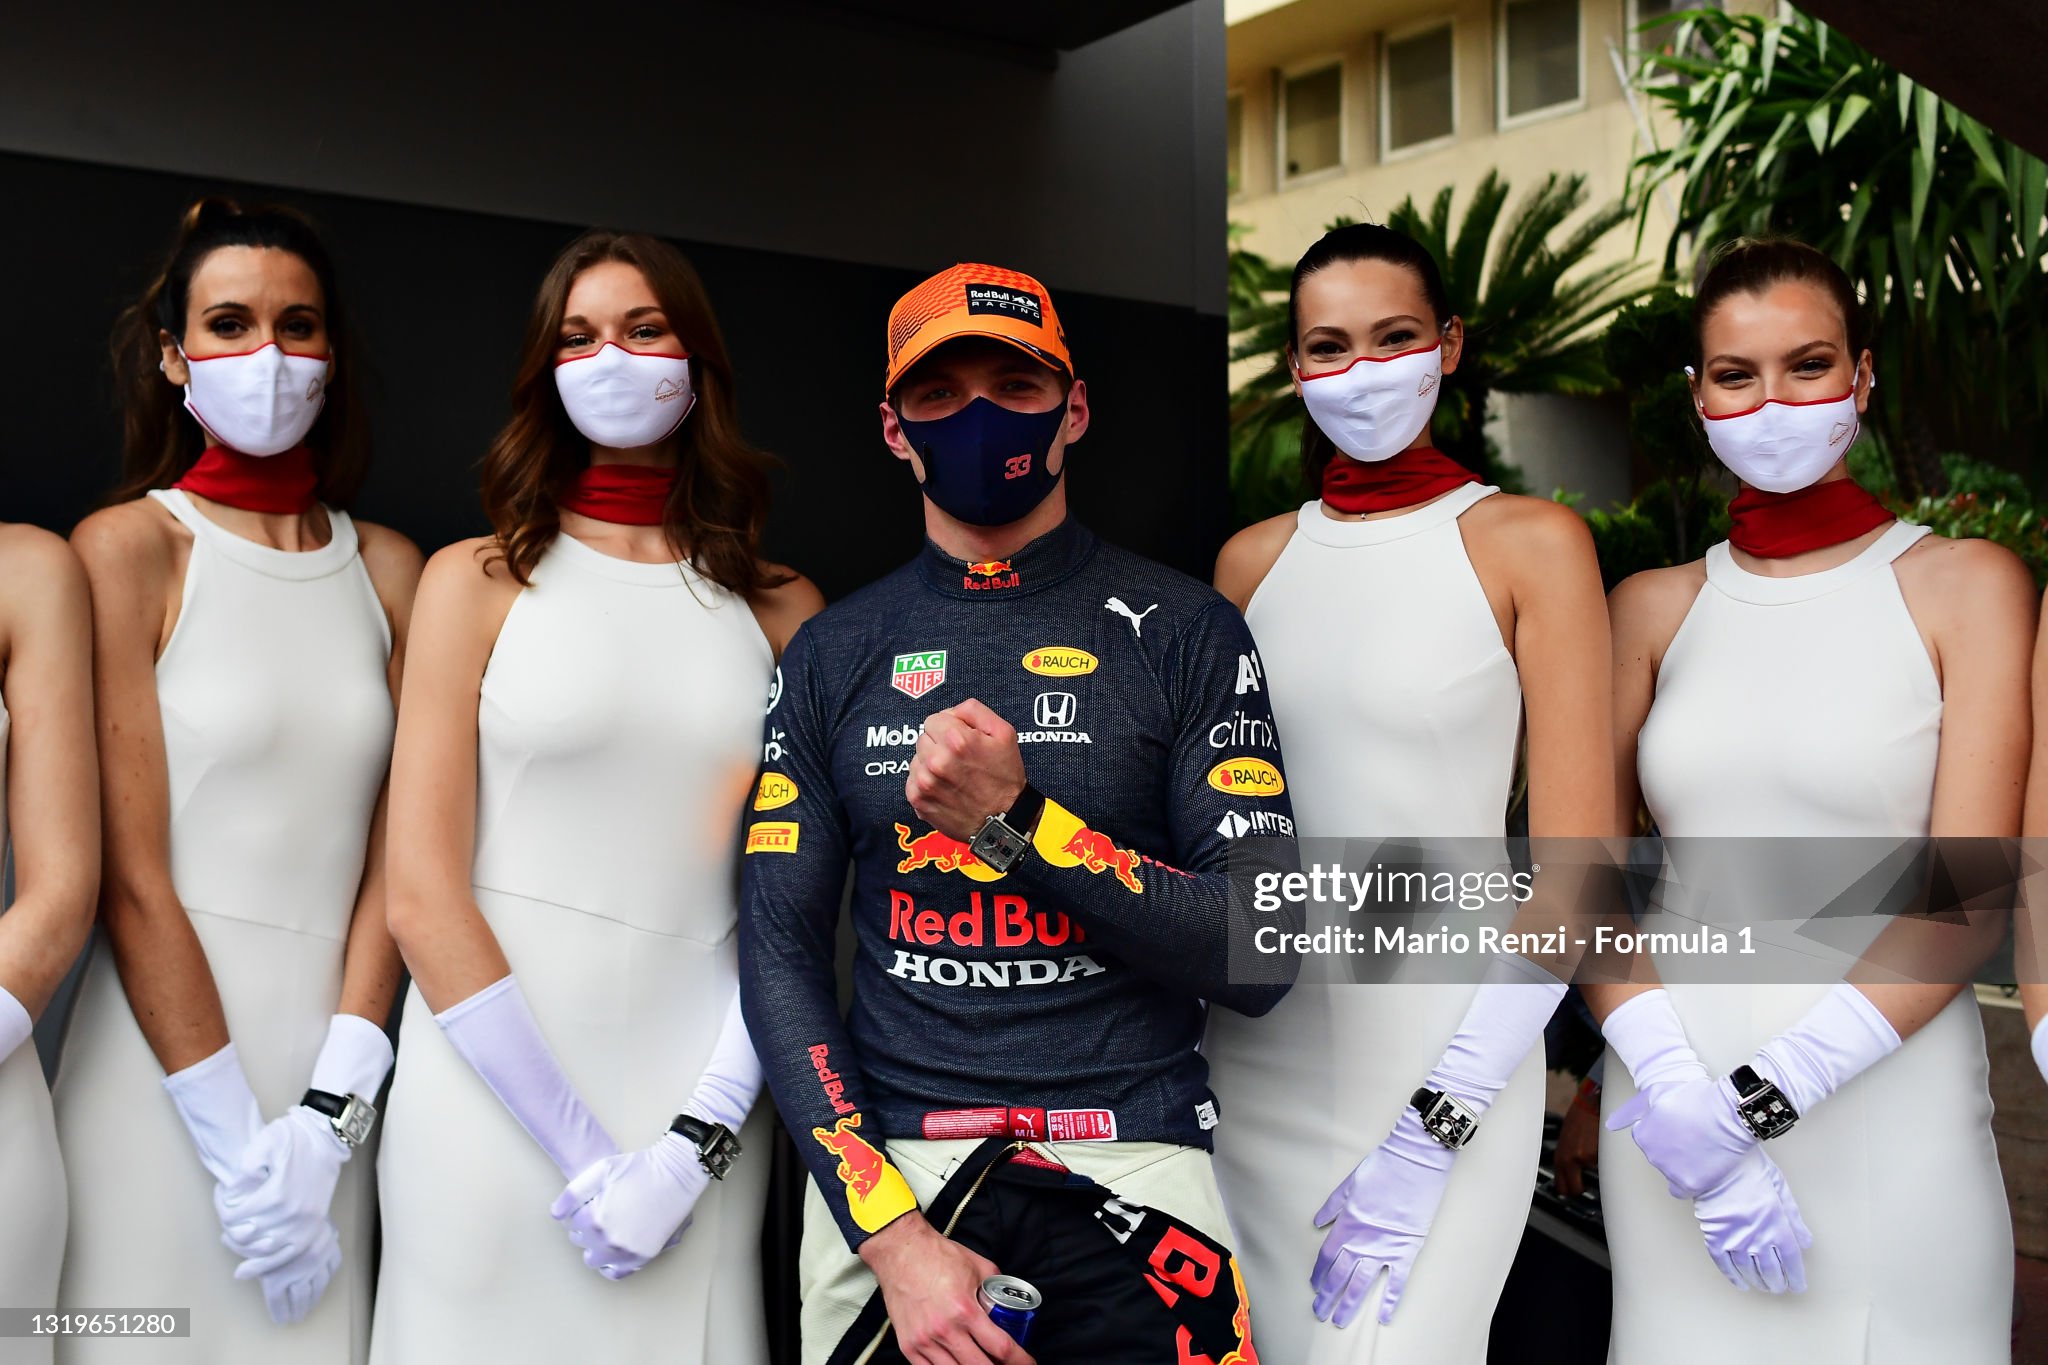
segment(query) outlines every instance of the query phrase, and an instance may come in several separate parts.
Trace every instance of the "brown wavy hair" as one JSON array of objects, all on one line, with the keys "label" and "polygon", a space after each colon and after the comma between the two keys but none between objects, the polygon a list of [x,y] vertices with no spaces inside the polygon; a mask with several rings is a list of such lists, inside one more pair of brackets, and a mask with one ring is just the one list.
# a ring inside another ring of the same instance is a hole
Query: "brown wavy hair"
[{"label": "brown wavy hair", "polygon": [[306,440],[317,476],[316,497],[330,505],[346,508],[357,494],[368,467],[367,421],[356,389],[353,337],[331,259],[311,219],[289,206],[262,205],[246,209],[230,198],[207,195],[186,209],[162,266],[142,295],[119,313],[111,337],[112,366],[123,418],[122,475],[101,506],[132,500],[150,489],[170,486],[192,466],[205,447],[203,432],[183,407],[183,391],[161,373],[160,331],[182,341],[186,331],[189,288],[194,274],[212,251],[232,245],[286,250],[306,262],[321,286],[325,326],[335,362],[324,405]]},{"label": "brown wavy hair", "polygon": [[695,405],[678,431],[677,474],[661,523],[669,541],[705,577],[746,598],[789,579],[769,575],[757,556],[770,498],[768,475],[773,460],[740,435],[731,365],[720,328],[701,280],[681,251],[663,240],[642,234],[591,229],[566,247],[544,277],[530,315],[512,391],[512,417],[493,440],[482,462],[481,498],[495,533],[494,550],[521,585],[561,527],[557,498],[589,462],[589,442],[575,429],[561,402],[553,374],[568,294],[576,278],[591,266],[611,260],[639,269],[689,356]]}]

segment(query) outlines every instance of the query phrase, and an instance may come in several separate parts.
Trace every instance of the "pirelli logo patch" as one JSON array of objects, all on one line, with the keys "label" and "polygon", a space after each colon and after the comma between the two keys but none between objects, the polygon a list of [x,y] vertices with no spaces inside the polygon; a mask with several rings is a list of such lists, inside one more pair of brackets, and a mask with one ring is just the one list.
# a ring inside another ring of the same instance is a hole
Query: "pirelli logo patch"
[{"label": "pirelli logo patch", "polygon": [[746,835],[744,851],[749,855],[760,853],[793,853],[797,851],[799,839],[799,823],[764,821],[751,824]]}]

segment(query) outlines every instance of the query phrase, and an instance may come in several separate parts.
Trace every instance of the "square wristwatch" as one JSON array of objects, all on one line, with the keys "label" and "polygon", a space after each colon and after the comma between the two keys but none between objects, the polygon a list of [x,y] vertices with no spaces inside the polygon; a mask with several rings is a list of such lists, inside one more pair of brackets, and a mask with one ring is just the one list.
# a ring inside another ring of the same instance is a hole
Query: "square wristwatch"
[{"label": "square wristwatch", "polygon": [[358,1147],[367,1137],[375,1121],[377,1110],[369,1100],[354,1094],[341,1095],[309,1088],[302,1098],[301,1103],[328,1118],[336,1136],[352,1149]]},{"label": "square wristwatch", "polygon": [[1768,1140],[1790,1129],[1798,1120],[1799,1114],[1775,1084],[1765,1079],[1749,1065],[1735,1067],[1728,1078],[1736,1096],[1738,1116],[1759,1140]]},{"label": "square wristwatch", "polygon": [[1424,1131],[1437,1142],[1449,1149],[1456,1150],[1465,1146],[1476,1132],[1480,1115],[1463,1101],[1450,1094],[1423,1087],[1417,1089],[1411,1097],[1411,1105],[1418,1111]]},{"label": "square wristwatch", "polygon": [[976,859],[999,873],[1008,872],[1031,846],[1031,839],[1044,804],[1044,798],[1028,782],[1008,811],[989,816],[969,842],[969,847]]}]

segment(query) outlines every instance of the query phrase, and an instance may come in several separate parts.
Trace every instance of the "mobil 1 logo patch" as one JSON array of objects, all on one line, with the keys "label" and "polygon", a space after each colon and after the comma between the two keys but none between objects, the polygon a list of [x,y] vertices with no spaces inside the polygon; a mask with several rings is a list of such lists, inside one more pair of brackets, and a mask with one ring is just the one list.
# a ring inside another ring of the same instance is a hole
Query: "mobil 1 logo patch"
[{"label": "mobil 1 logo patch", "polygon": [[1039,326],[1043,325],[1042,304],[1039,295],[1018,288],[990,283],[970,283],[966,286],[968,314],[993,314],[1017,318]]}]

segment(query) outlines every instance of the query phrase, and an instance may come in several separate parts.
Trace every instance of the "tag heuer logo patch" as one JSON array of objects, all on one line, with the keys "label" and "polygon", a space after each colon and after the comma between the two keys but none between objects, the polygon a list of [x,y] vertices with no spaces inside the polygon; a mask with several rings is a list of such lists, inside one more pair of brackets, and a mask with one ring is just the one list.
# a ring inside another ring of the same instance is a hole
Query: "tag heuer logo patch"
[{"label": "tag heuer logo patch", "polygon": [[943,650],[932,650],[895,655],[890,686],[915,700],[943,683],[946,673],[947,652]]},{"label": "tag heuer logo patch", "polygon": [[1028,291],[995,284],[971,284],[967,285],[967,309],[969,314],[996,314],[1018,318],[1037,325],[1044,324],[1040,297]]}]

